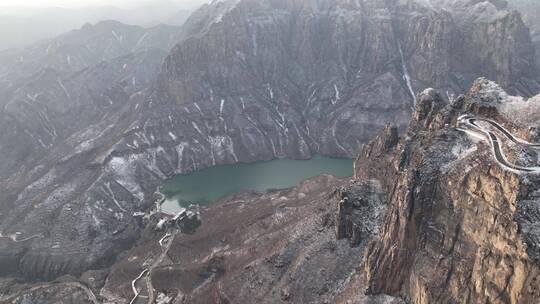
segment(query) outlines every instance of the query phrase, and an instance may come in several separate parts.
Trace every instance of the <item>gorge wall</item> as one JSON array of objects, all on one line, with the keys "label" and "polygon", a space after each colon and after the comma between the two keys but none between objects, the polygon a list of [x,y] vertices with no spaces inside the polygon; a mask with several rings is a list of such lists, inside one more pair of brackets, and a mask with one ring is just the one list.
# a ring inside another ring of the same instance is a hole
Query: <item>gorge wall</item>
[{"label": "gorge wall", "polygon": [[[365,252],[364,265],[369,293],[386,293],[402,297],[410,303],[534,303],[540,299],[538,284],[540,278],[538,218],[538,175],[513,172],[497,163],[492,148],[485,138],[472,136],[462,130],[457,120],[463,113],[492,119],[526,140],[533,142],[538,141],[538,123],[527,123],[522,117],[535,116],[534,111],[523,110],[537,105],[538,97],[528,101],[510,97],[498,85],[480,78],[466,96],[462,96],[450,103],[433,90],[427,90],[419,96],[419,101],[411,122],[401,140],[397,142],[392,128],[365,147],[356,162],[356,177],[360,180],[378,180],[388,192],[388,213],[380,233]],[[504,140],[501,133],[499,141],[508,146],[504,150],[513,162],[532,167],[538,167],[538,152]],[[380,142],[390,143],[388,148]]]}]

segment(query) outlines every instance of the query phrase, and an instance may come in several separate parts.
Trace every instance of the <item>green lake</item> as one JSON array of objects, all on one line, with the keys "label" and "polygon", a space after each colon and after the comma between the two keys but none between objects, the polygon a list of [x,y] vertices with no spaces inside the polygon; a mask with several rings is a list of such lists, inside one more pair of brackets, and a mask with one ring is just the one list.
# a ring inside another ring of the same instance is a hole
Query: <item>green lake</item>
[{"label": "green lake", "polygon": [[271,189],[282,189],[292,187],[306,179],[323,174],[330,174],[341,177],[352,176],[352,160],[316,156],[309,160],[276,159],[271,161],[248,164],[238,164],[214,167],[206,169],[187,175],[178,175],[165,182],[160,190],[167,198],[162,205],[162,211],[169,213],[175,213],[192,204],[197,204],[201,206],[206,206],[215,201],[226,196],[243,191],[265,191]]}]

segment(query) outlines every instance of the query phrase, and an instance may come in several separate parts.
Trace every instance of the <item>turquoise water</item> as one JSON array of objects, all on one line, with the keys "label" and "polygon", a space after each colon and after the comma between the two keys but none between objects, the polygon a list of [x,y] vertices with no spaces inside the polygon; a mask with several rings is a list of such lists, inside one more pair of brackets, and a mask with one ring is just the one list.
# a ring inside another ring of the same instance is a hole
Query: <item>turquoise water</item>
[{"label": "turquoise water", "polygon": [[206,169],[187,175],[178,175],[165,182],[160,191],[167,197],[161,208],[165,212],[174,213],[192,204],[206,206],[215,201],[226,196],[243,191],[263,191],[271,189],[280,189],[292,187],[306,179],[323,174],[330,174],[341,177],[352,176],[352,160],[317,156],[309,160],[297,160],[281,159],[250,164],[238,164],[214,167]]}]

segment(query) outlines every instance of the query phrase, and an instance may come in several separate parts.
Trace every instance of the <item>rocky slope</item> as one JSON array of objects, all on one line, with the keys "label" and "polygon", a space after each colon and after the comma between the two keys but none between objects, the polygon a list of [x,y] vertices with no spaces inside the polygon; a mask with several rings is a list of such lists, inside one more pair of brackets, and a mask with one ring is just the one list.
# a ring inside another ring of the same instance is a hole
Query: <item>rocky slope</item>
[{"label": "rocky slope", "polygon": [[[194,231],[182,234],[172,226],[156,224],[166,215],[156,214],[151,218],[143,235],[134,248],[124,254],[114,265],[107,276],[94,272],[85,273],[79,281],[66,277],[46,285],[40,284],[21,290],[17,284],[0,284],[0,293],[10,294],[0,300],[7,303],[17,303],[23,299],[37,303],[42,299],[67,303],[147,303],[157,299],[161,303],[278,303],[347,303],[402,303],[399,299],[384,295],[365,296],[357,285],[362,283],[359,262],[366,244],[377,232],[386,212],[381,197],[381,190],[376,184],[356,183],[330,176],[321,176],[305,181],[293,189],[271,191],[264,193],[243,193],[231,196],[201,211],[202,224]],[[352,238],[336,237],[336,227],[347,226],[349,218],[342,213],[344,207],[354,214],[354,220],[360,223],[362,234]],[[153,264],[149,274],[144,271]],[[153,286],[151,294],[146,286]],[[132,285],[139,295],[135,297]]]},{"label": "rocky slope", "polygon": [[[488,74],[510,91],[530,95],[538,89],[534,67],[534,53],[528,32],[518,14],[493,5],[466,4],[476,9],[444,9],[414,1],[347,1],[243,0],[239,1],[217,1],[203,8],[191,17],[178,39],[184,39],[170,52],[154,83],[155,57],[146,52],[136,52],[114,58],[72,74],[47,69],[8,87],[1,114],[6,131],[0,135],[0,185],[3,190],[0,194],[0,267],[5,275],[30,278],[51,279],[67,274],[80,275],[84,270],[108,267],[118,253],[130,247],[139,236],[141,227],[139,219],[132,216],[135,212],[146,211],[152,205],[156,188],[167,177],[215,165],[265,160],[277,157],[307,158],[316,153],[353,157],[363,143],[391,120],[403,129],[417,100],[414,92],[426,86],[436,87],[450,96],[466,89],[475,77]],[[341,228],[340,236],[351,237],[354,245],[363,228],[352,220]],[[138,31],[136,36],[123,35],[122,41],[129,41],[127,50],[133,50],[145,34]],[[107,37],[94,41],[117,43],[120,33],[106,30]],[[344,205],[343,214],[363,214]],[[498,12],[493,17],[484,18],[494,9]]]},{"label": "rocky slope", "polygon": [[[40,43],[22,51],[0,56],[0,109],[0,125],[4,131],[0,136],[0,176],[3,180],[14,174],[22,164],[29,165],[41,160],[44,155],[76,133],[97,124],[107,116],[115,113],[131,99],[140,95],[155,79],[165,56],[177,40],[179,28],[164,26],[147,29],[111,21],[107,21],[92,25],[86,25],[82,29],[73,31],[51,40]],[[100,126],[98,132],[104,132],[107,126]]]},{"label": "rocky slope", "polygon": [[[387,192],[388,212],[382,229],[376,240],[367,247],[364,265],[369,294],[386,293],[402,297],[410,303],[537,303],[540,298],[538,283],[540,276],[538,217],[540,210],[538,203],[538,175],[523,173],[507,168],[494,157],[496,149],[491,146],[484,134],[464,130],[458,119],[463,113],[496,121],[518,137],[531,142],[538,142],[538,121],[527,120],[523,117],[536,117],[538,99],[526,100],[509,96],[498,86],[484,79],[479,79],[468,93],[450,103],[433,90],[428,90],[421,94],[411,123],[400,141],[396,140],[395,129],[389,127],[382,136],[365,147],[356,162],[356,177],[360,180],[378,181]],[[499,129],[493,129],[508,161],[529,168],[537,168],[539,164],[537,149],[507,139]]]}]

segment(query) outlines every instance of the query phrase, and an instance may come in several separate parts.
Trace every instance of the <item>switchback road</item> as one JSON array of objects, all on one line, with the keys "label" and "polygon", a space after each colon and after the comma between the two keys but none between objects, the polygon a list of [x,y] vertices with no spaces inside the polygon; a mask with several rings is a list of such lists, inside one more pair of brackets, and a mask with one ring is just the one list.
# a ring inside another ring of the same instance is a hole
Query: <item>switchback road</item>
[{"label": "switchback road", "polygon": [[502,142],[495,132],[477,123],[479,122],[483,122],[488,124],[504,135],[505,138],[517,144],[532,148],[540,148],[540,144],[531,143],[522,139],[515,137],[512,133],[496,122],[488,119],[479,118],[469,115],[464,115],[458,118],[458,129],[465,132],[470,135],[483,138],[489,142],[492,148],[492,152],[495,159],[500,166],[516,173],[521,173],[540,174],[540,167],[527,167],[519,166],[510,162],[506,156],[501,146]]}]

